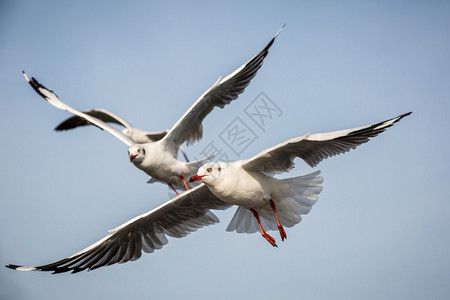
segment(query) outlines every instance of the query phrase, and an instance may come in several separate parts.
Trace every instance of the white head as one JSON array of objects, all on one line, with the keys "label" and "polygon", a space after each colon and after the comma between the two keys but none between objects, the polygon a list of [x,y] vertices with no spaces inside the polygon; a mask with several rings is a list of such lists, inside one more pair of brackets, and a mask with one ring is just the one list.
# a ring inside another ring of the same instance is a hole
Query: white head
[{"label": "white head", "polygon": [[224,174],[225,174],[229,164],[225,162],[208,162],[200,167],[196,175],[194,175],[190,178],[189,182],[199,181],[199,180],[206,184],[212,184],[221,179]]},{"label": "white head", "polygon": [[146,154],[145,148],[140,144],[132,144],[128,149],[128,154],[131,162],[135,163],[133,164],[140,163],[143,161]]}]

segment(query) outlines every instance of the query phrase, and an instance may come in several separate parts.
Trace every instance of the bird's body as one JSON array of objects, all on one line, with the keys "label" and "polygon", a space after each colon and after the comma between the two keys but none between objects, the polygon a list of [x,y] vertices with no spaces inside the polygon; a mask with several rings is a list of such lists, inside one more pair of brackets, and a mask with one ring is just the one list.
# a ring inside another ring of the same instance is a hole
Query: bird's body
[{"label": "bird's body", "polygon": [[[226,203],[238,206],[236,212],[227,229],[229,231],[252,233],[256,232],[259,226],[258,222],[262,223],[264,228],[271,230],[277,229],[277,220],[274,215],[272,205],[276,207],[277,217],[283,226],[291,227],[300,222],[302,214],[307,214],[318,199],[317,195],[321,192],[323,179],[318,171],[305,175],[287,179],[278,179],[259,171],[248,170],[242,165],[247,161],[237,161],[235,162],[215,162],[207,163],[198,170],[197,174],[215,196]],[[259,221],[253,217],[257,213]]]},{"label": "bird's body", "polygon": [[216,163],[212,162],[204,167],[206,168],[211,165],[216,166],[221,169],[222,175],[215,180],[207,184],[207,185],[211,192],[224,202],[234,205],[238,205],[248,208],[260,208],[268,204],[272,194],[275,192],[274,188],[279,180],[270,176],[264,174],[260,172],[247,171],[241,167],[243,161],[235,161],[237,162],[223,163],[224,162]]}]

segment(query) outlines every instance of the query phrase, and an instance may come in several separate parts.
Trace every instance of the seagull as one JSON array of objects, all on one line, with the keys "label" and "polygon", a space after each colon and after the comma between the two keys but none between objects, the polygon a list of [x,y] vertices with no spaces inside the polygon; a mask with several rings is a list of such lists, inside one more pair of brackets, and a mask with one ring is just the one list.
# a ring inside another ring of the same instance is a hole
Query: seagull
[{"label": "seagull", "polygon": [[[129,123],[122,118],[111,112],[105,109],[90,109],[92,110],[83,111],[83,113],[89,115],[98,119],[106,123],[112,123],[120,125],[126,127],[121,131],[130,138],[136,143],[142,144],[151,142],[155,142],[164,138],[168,131],[168,130],[159,131],[153,132],[147,131],[134,127]],[[68,118],[59,124],[55,129],[55,131],[63,131],[73,129],[78,127],[83,126],[91,125],[86,119],[77,115]],[[179,149],[182,154],[187,162],[190,162],[183,148],[180,145]]]},{"label": "seagull", "polygon": [[318,199],[316,195],[321,192],[323,178],[318,176],[319,171],[303,176],[279,180],[269,175],[289,171],[294,168],[294,160],[297,156],[302,159],[311,167],[317,166],[323,159],[347,152],[368,141],[412,112],[409,112],[386,121],[362,127],[325,133],[309,134],[289,140],[261,152],[250,159],[231,162],[209,162],[200,167],[197,174],[190,178],[191,182],[200,181],[204,183],[217,198],[229,204],[237,205],[238,207],[226,231],[253,233],[259,229],[262,235],[272,246],[277,247],[276,240],[265,231],[264,227],[270,230],[278,230],[283,242],[287,237],[283,226],[291,227],[300,222],[302,214],[307,214]]},{"label": "seagull", "polygon": [[128,153],[130,161],[137,167],[153,178],[147,182],[165,182],[178,194],[175,187],[184,187],[188,190],[188,185],[185,179],[194,174],[203,163],[211,157],[192,162],[182,162],[177,159],[177,153],[180,145],[185,142],[189,145],[201,139],[203,132],[202,120],[217,106],[223,108],[243,92],[264,62],[270,48],[278,35],[284,27],[284,25],[263,49],[255,56],[223,79],[220,78],[202,95],[195,102],[175,124],[163,138],[155,142],[150,142],[142,144],[137,143],[131,138],[112,126],[88,114],[83,113],[63,103],[55,93],[41,84],[34,77],[30,79],[24,71],[25,78],[36,92],[50,104],[60,109],[81,117],[90,123],[110,133],[128,146]]},{"label": "seagull", "polygon": [[166,236],[181,238],[202,227],[218,223],[218,218],[209,210],[214,209],[223,210],[237,204],[237,209],[226,231],[254,233],[258,228],[271,245],[277,246],[275,241],[262,227],[272,230],[279,230],[282,240],[288,238],[283,227],[291,227],[300,222],[302,214],[307,214],[318,199],[317,195],[321,192],[323,179],[318,171],[297,177],[279,180],[268,175],[288,171],[294,168],[293,160],[297,157],[302,158],[309,166],[314,167],[325,158],[347,152],[374,137],[410,113],[408,113],[387,121],[358,128],[319,134],[314,134],[292,139],[261,152],[250,159],[227,163],[221,162],[204,164],[190,180],[195,181],[202,180],[201,184],[176,196],[153,210],[136,217],[112,230],[106,237],[67,258],[45,265],[33,267],[11,264],[5,267],[20,271],[51,271],[55,273],[71,272],[75,273],[139,259],[143,252],[151,253],[168,243]]},{"label": "seagull", "polygon": [[10,264],[5,267],[21,271],[53,271],[53,274],[71,271],[75,273],[85,270],[93,270],[105,266],[137,260],[141,257],[142,252],[151,253],[161,248],[168,243],[167,236],[178,238],[184,237],[202,227],[218,223],[219,219],[210,209],[223,210],[231,206],[215,197],[204,184],[200,184],[162,204],[156,208],[138,216],[110,231],[110,233],[102,239],[71,256],[50,264],[34,267],[29,267]]}]

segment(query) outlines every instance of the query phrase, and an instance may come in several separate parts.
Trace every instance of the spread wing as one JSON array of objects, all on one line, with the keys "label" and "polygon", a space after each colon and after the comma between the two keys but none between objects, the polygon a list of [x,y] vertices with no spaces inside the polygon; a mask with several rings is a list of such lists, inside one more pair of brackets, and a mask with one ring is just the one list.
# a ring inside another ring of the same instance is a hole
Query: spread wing
[{"label": "spread wing", "polygon": [[[83,113],[96,118],[106,123],[114,123],[123,126],[127,128],[133,128],[128,122],[109,111],[104,109],[91,109],[93,110],[84,111]],[[85,118],[75,115],[65,120],[58,125],[55,129],[57,131],[61,131],[66,130],[73,129],[77,127],[91,125]]]},{"label": "spread wing", "polygon": [[23,271],[51,271],[55,273],[69,272],[76,273],[87,269],[92,270],[117,263],[123,263],[139,259],[143,251],[150,254],[155,250],[160,249],[168,242],[166,236],[181,238],[202,227],[214,224],[220,221],[209,209],[225,209],[231,207],[214,196],[203,183],[175,197],[156,208],[133,219],[110,231],[111,233],[99,241],[71,256],[50,264],[34,267],[28,267],[16,265],[7,265],[8,268]]},{"label": "spread wing", "polygon": [[347,152],[368,141],[372,138],[383,132],[392,125],[412,113],[409,112],[392,119],[382,122],[357,128],[326,133],[310,134],[300,137],[294,138],[275,146],[265,150],[243,163],[242,167],[248,170],[262,171],[268,173],[278,173],[288,171],[294,167],[294,159],[298,157],[304,160],[309,166],[314,167],[326,158]]},{"label": "spread wing", "polygon": [[23,72],[25,78],[35,91],[49,103],[57,108],[67,111],[73,114],[85,119],[90,123],[102,129],[107,131],[117,138],[123,142],[129,147],[135,142],[120,131],[113,127],[107,124],[101,120],[89,115],[72,108],[61,101],[55,93],[41,84],[34,78],[29,79],[25,72]]},{"label": "spread wing", "polygon": [[281,29],[266,46],[255,56],[232,73],[222,79],[220,79],[201,96],[197,100],[190,108],[177,122],[171,129],[165,138],[163,139],[171,150],[175,153],[180,145],[187,141],[188,145],[201,139],[203,132],[202,122],[207,115],[216,107],[224,108],[225,105],[238,98],[239,94],[243,93],[246,88],[254,77],[261,66],[271,46],[281,30]]}]

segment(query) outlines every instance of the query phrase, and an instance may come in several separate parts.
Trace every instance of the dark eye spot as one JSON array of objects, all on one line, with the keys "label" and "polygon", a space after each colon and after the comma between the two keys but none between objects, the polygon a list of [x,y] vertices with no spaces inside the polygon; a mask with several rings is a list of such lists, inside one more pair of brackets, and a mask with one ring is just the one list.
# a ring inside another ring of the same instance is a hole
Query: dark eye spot
[{"label": "dark eye spot", "polygon": [[218,169],[219,173],[221,171],[221,167],[219,167]]},{"label": "dark eye spot", "polygon": [[143,151],[143,155],[145,155],[146,154],[145,149],[144,147],[142,150]]},{"label": "dark eye spot", "polygon": [[207,172],[212,172],[213,169],[210,167],[208,169],[207,167]]}]

